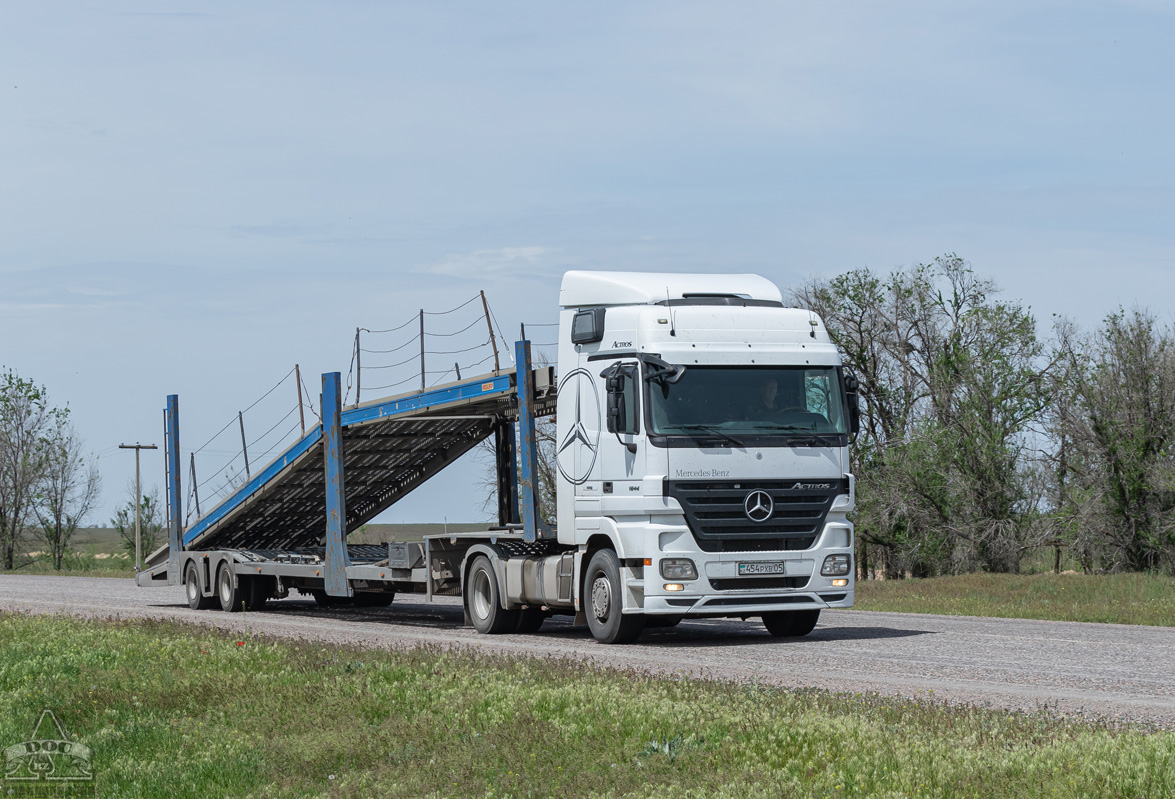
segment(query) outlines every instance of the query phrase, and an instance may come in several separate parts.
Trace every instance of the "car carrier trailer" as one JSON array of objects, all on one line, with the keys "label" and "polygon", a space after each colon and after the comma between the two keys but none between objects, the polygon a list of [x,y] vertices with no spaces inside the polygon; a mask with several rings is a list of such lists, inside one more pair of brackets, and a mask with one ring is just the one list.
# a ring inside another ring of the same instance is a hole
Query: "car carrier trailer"
[{"label": "car carrier trailer", "polygon": [[[388,605],[400,593],[462,596],[467,621],[483,634],[533,632],[552,614],[572,614],[605,644],[634,641],[646,624],[670,625],[688,617],[761,617],[773,636],[799,636],[812,631],[823,608],[852,606],[854,481],[848,467],[848,445],[858,426],[856,380],[847,372],[818,315],[784,307],[777,287],[759,276],[568,272],[561,285],[557,370],[533,367],[529,341],[515,344],[515,367],[416,392],[344,407],[339,372],[322,375],[322,422],[189,526],[182,521],[179,400],[169,395],[165,415],[169,544],[152,554],[136,581],[142,586],[182,584],[193,609],[258,610],[295,590],[326,604]],[[498,504],[498,523],[481,532],[424,536],[424,541],[348,545],[346,536],[490,437],[494,441]],[[536,420],[556,413],[556,517],[553,524],[539,515]]]}]

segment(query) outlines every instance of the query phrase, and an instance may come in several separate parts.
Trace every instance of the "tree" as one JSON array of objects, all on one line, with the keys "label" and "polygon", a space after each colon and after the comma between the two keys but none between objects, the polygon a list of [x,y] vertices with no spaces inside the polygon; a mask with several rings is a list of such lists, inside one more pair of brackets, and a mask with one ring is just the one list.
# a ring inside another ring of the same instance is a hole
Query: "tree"
[{"label": "tree", "polygon": [[[141,540],[142,552],[144,559],[165,542],[164,525],[157,486],[142,494],[140,509]],[[135,555],[135,492],[133,483],[127,486],[128,499],[118,510],[110,522],[119,534],[126,552],[133,559]]]},{"label": "tree", "polygon": [[37,492],[43,477],[50,450],[51,432],[64,422],[67,412],[50,407],[45,389],[9,370],[0,376],[0,566],[8,570],[15,568],[18,547],[25,538],[36,515]]},{"label": "tree", "polygon": [[864,408],[862,430],[853,453],[855,473],[870,475],[858,485],[859,560],[867,565],[870,544],[880,553],[880,570],[893,577],[908,572],[920,576],[979,567],[995,571],[1016,571],[1022,551],[1042,536],[1035,509],[1032,472],[1025,436],[1042,415],[1049,396],[1044,376],[1049,370],[1032,315],[1017,304],[994,299],[998,291],[993,282],[978,277],[964,260],[953,255],[884,276],[862,268],[826,281],[813,281],[792,294],[794,303],[820,313],[846,364],[859,377]]},{"label": "tree", "polygon": [[100,487],[100,477],[95,464],[83,455],[83,443],[72,426],[66,421],[67,413],[58,414],[56,424],[47,437],[36,512],[39,523],[39,534],[50,555],[55,569],[61,570],[63,558],[73,535],[98,498]]},{"label": "tree", "polygon": [[1054,436],[1060,441],[1055,466],[1060,512],[1086,570],[1154,570],[1164,565],[1175,573],[1175,330],[1159,327],[1153,314],[1137,309],[1110,314],[1098,334],[1088,337],[1067,322],[1058,326],[1058,350],[1065,366],[1066,384],[1057,391],[1062,406],[1053,419]]}]

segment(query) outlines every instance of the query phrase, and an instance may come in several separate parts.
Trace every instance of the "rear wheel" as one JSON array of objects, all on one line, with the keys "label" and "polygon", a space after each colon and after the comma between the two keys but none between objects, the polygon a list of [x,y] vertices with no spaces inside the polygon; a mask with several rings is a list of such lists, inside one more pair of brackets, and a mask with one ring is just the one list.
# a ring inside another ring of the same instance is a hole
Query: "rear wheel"
[{"label": "rear wheel", "polygon": [[465,608],[474,626],[480,634],[501,634],[515,631],[519,624],[520,611],[516,610],[508,610],[501,607],[499,590],[496,574],[489,559],[484,556],[478,556],[471,565],[464,593]]},{"label": "rear wheel", "polygon": [[217,595],[220,603],[221,609],[227,612],[238,612],[245,608],[251,600],[251,587],[246,579],[238,579],[233,573],[228,562],[221,564],[217,574]]},{"label": "rear wheel", "polygon": [[763,623],[771,635],[777,637],[801,637],[810,633],[815,627],[819,618],[820,610],[789,611],[771,612],[763,615]]},{"label": "rear wheel", "polygon": [[189,607],[195,610],[204,610],[211,609],[216,602],[216,596],[204,596],[201,589],[198,567],[194,562],[190,562],[187,567],[185,577],[185,589]]},{"label": "rear wheel", "polygon": [[585,581],[586,614],[589,627],[594,637],[603,644],[630,644],[638,638],[645,624],[645,616],[641,614],[622,614],[622,586],[619,562],[613,550],[599,550],[592,557],[588,565]]}]

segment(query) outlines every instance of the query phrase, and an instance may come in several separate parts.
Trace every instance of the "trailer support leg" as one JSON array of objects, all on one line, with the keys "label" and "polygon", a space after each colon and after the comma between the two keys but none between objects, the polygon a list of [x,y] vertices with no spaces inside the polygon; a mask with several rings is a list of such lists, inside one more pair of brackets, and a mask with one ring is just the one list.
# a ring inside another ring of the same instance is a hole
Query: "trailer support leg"
[{"label": "trailer support leg", "polygon": [[169,496],[168,541],[169,545],[167,581],[168,585],[179,585],[182,581],[182,577],[179,573],[183,514],[180,475],[180,451],[178,395],[168,395],[165,417],[167,491]]},{"label": "trailer support leg", "polygon": [[328,596],[352,597],[352,590],[346,575],[346,568],[350,565],[349,554],[346,545],[346,511],[343,466],[343,448],[341,422],[342,399],[340,372],[322,374],[322,418],[325,479],[326,513],[324,588]]},{"label": "trailer support leg", "polygon": [[516,385],[518,397],[521,471],[519,482],[522,491],[521,510],[524,538],[527,542],[554,537],[554,533],[539,514],[538,492],[539,486],[538,459],[534,409],[534,378],[531,366],[530,342],[526,339],[516,342]]}]

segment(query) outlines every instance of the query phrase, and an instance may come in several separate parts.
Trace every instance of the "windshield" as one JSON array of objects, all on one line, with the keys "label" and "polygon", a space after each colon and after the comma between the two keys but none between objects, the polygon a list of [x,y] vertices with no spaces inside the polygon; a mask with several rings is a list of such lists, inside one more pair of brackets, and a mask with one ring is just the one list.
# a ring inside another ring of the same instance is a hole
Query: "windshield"
[{"label": "windshield", "polygon": [[656,381],[648,383],[651,433],[663,435],[699,435],[716,434],[739,437],[818,435],[841,435],[847,432],[837,367],[751,366],[728,367],[690,365],[676,382]]}]

